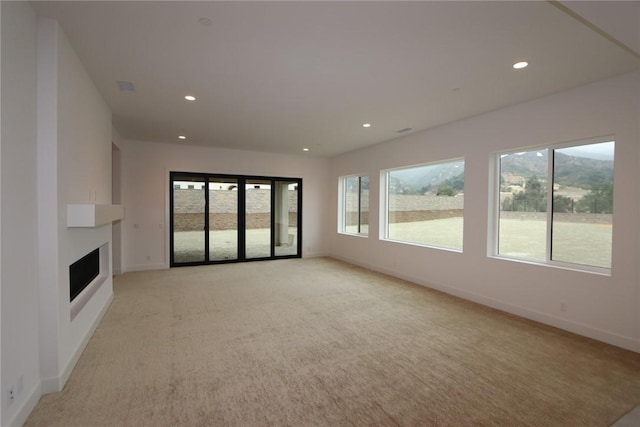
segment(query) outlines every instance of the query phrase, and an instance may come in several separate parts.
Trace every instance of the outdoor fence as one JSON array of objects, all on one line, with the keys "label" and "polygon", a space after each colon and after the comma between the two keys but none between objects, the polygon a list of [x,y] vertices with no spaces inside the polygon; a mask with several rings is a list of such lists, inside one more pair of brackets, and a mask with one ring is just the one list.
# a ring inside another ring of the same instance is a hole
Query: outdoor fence
[{"label": "outdoor fence", "polygon": [[[200,231],[204,229],[204,190],[194,189],[174,189],[174,231]],[[209,190],[209,230],[223,230],[238,229],[238,192],[230,190]],[[271,189],[251,189],[246,200],[246,211],[245,220],[247,229],[270,228]],[[289,190],[289,226],[297,227],[297,190]]]}]

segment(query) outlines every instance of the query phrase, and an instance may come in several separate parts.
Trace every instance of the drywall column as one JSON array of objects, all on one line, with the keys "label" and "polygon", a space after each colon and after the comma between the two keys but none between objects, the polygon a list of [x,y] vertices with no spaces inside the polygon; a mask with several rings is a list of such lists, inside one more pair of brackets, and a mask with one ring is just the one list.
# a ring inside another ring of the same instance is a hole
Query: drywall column
[{"label": "drywall column", "polygon": [[275,245],[280,246],[288,244],[289,217],[288,194],[288,182],[275,182],[275,220],[276,224],[275,235]]},{"label": "drywall column", "polygon": [[38,142],[37,152],[38,174],[38,231],[39,237],[38,252],[40,331],[40,372],[43,385],[43,393],[58,391],[57,379],[59,359],[58,348],[59,332],[57,320],[59,316],[58,293],[58,261],[59,257],[58,234],[59,225],[58,208],[58,149],[57,145],[58,123],[57,109],[58,99],[56,87],[58,78],[57,57],[58,34],[56,21],[41,17],[38,20],[37,40],[38,46],[37,60],[38,64],[37,79],[38,103]]},{"label": "drywall column", "polygon": [[[637,285],[637,303],[635,312],[636,318],[636,336],[638,343],[636,351],[640,353],[640,249],[638,252],[638,259],[636,264],[638,269],[636,277],[639,283]],[[637,9],[637,46],[640,46],[640,6]],[[637,97],[638,119],[637,123],[638,125],[638,146],[640,146],[640,97]],[[640,71],[637,72],[638,88],[638,93],[640,93]],[[640,227],[637,231],[638,248],[640,248]],[[640,165],[640,150],[638,150],[638,165]],[[638,186],[639,198],[639,204],[640,202],[640,186]]]},{"label": "drywall column", "polygon": [[[2,367],[2,339],[3,335],[1,331],[2,329],[2,301],[1,290],[0,292],[0,385],[4,390],[4,385],[1,365]],[[1,131],[2,113],[2,102],[0,102],[0,188],[2,181],[1,177],[2,169],[1,165],[2,155],[2,135]],[[0,50],[2,45],[2,6],[0,3]],[[0,247],[0,291],[2,288],[2,257],[1,244]],[[0,197],[0,237],[2,234],[1,232],[2,228],[1,224],[2,214],[1,216],[2,208],[2,203]],[[2,55],[0,55],[0,80],[2,75]],[[2,420],[3,409],[1,404],[0,407],[0,420]],[[0,100],[2,93],[2,85],[0,82]]]},{"label": "drywall column", "polygon": [[[119,148],[114,141],[112,151],[112,204],[121,205],[121,181],[120,177],[121,171],[121,153]],[[120,220],[113,223],[112,230],[112,254],[113,264],[112,269],[114,275],[119,275],[122,271],[121,263],[122,259],[121,250],[121,243],[122,221]],[[113,131],[115,140],[116,132]]]},{"label": "drywall column", "polygon": [[108,245],[110,266],[111,224],[90,228],[67,228],[66,214],[68,204],[111,204],[111,144],[112,136],[111,113],[57,22],[41,16],[38,20],[37,85],[38,106],[37,159],[38,202],[38,256],[40,328],[40,362],[41,388],[43,393],[58,391],[63,387],[89,339],[112,298],[112,280],[110,267],[105,280],[77,315],[71,316],[69,281],[69,265],[96,248]]}]

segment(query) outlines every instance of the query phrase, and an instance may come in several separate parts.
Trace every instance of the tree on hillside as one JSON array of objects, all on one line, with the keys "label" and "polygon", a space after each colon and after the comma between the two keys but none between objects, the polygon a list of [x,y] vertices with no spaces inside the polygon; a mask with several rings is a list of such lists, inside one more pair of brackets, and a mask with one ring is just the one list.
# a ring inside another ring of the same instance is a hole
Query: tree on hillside
[{"label": "tree on hillside", "polygon": [[438,184],[431,184],[423,186],[418,190],[418,194],[425,194],[432,191],[436,188],[436,195],[441,196],[454,196],[460,192],[464,191],[464,172],[452,177],[447,179]]},{"label": "tree on hillside", "polygon": [[464,190],[464,173],[460,173],[460,174],[448,179],[444,182],[444,185],[451,187],[456,193]]},{"label": "tree on hillside", "polygon": [[613,209],[613,181],[608,181],[606,182],[602,182],[593,186],[587,194],[577,202],[576,211],[582,213],[612,213]]},{"label": "tree on hillside", "polygon": [[513,193],[512,196],[504,200],[502,206],[502,210],[507,211],[541,212],[546,212],[546,186],[535,176],[533,176],[526,181],[524,191]]},{"label": "tree on hillside", "polygon": [[573,200],[569,197],[564,196],[560,195],[554,195],[553,202],[553,213],[573,213]]},{"label": "tree on hillside", "polygon": [[441,185],[438,189],[436,195],[439,196],[455,196],[457,192],[451,186],[444,184],[446,185]]}]

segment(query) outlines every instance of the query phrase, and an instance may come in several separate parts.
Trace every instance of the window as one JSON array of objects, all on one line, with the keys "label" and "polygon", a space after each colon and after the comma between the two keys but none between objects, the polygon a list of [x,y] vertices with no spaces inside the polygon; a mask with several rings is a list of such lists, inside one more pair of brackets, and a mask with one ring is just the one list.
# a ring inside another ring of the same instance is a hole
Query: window
[{"label": "window", "polygon": [[341,193],[340,226],[339,231],[343,233],[354,234],[368,236],[369,193],[369,176],[349,176],[341,178]]},{"label": "window", "polygon": [[497,250],[498,255],[545,263],[581,265],[601,269],[611,269],[614,156],[614,141],[609,141],[510,153],[499,154],[499,207]]},{"label": "window", "polygon": [[382,234],[385,239],[401,242],[458,250],[462,251],[463,243],[464,181],[464,160],[453,160],[434,164],[383,171],[382,176],[386,186],[386,205],[382,215],[386,218],[383,222],[384,229]]}]

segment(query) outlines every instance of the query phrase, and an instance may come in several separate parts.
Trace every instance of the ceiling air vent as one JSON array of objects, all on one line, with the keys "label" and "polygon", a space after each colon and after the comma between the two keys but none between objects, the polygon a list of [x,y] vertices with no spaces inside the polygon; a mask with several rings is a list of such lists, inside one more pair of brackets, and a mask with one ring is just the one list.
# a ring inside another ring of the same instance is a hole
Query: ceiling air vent
[{"label": "ceiling air vent", "polygon": [[117,84],[121,92],[128,92],[132,93],[135,92],[134,84],[132,82],[122,81],[117,81]]},{"label": "ceiling air vent", "polygon": [[398,133],[402,133],[407,132],[413,129],[409,127],[405,128],[395,131]]}]

